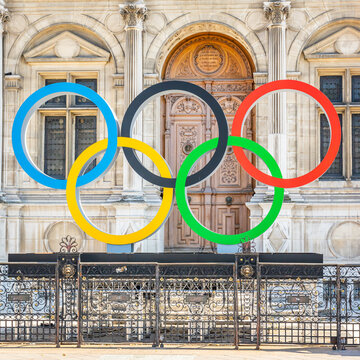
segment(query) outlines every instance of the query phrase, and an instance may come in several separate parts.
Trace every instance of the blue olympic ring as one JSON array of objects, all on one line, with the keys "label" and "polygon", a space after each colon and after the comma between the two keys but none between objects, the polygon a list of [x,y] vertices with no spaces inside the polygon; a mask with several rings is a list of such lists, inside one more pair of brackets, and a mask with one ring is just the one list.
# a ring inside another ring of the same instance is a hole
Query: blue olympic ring
[{"label": "blue olympic ring", "polygon": [[26,133],[30,118],[40,106],[53,97],[64,95],[71,93],[85,97],[91,101],[96,105],[103,115],[107,126],[108,134],[108,146],[100,162],[90,171],[83,175],[79,176],[76,186],[80,187],[89,183],[95,180],[107,171],[112,165],[116,158],[118,151],[117,142],[117,138],[120,134],[119,125],[115,114],[105,100],[94,91],[84,86],[79,84],[63,82],[49,85],[41,88],[28,97],[19,109],[15,117],[12,130],[12,142],[15,155],[20,165],[29,176],[41,184],[51,188],[66,190],[67,180],[59,179],[55,179],[42,172],[34,163],[30,157],[26,145]]}]

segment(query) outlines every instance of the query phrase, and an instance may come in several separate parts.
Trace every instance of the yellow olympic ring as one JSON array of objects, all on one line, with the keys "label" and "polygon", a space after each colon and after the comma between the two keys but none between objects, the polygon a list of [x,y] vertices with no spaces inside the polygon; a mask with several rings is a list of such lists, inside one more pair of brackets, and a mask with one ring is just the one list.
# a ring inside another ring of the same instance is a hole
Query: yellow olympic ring
[{"label": "yellow olympic ring", "polygon": [[[171,210],[173,202],[173,188],[164,188],[163,195],[163,199],[159,210],[153,220],[143,228],[133,233],[122,235],[115,235],[103,232],[94,226],[84,213],[80,201],[79,189],[75,187],[80,173],[89,160],[107,148],[108,140],[104,139],[93,144],[81,153],[74,163],[70,171],[67,181],[66,192],[66,196],[69,209],[75,221],[85,233],[97,240],[110,244],[130,244],[144,239],[156,232],[161,225],[165,222]],[[166,162],[158,152],[148,145],[136,139],[124,137],[118,137],[117,146],[131,148],[139,151],[146,155],[152,160],[159,171],[161,176],[168,178],[172,177],[171,171]]]}]

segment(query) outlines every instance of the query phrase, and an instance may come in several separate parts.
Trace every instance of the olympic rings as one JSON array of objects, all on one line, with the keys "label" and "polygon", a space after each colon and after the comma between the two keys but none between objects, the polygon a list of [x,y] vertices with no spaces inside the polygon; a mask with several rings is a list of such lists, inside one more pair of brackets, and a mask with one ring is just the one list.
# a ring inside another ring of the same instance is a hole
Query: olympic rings
[{"label": "olympic rings", "polygon": [[[178,208],[184,220],[187,224],[194,232],[210,241],[220,244],[237,244],[241,242],[246,242],[259,236],[265,232],[273,223],[277,217],[281,209],[284,198],[284,189],[279,187],[275,187],[273,204],[265,218],[256,226],[252,229],[241,234],[229,235],[220,234],[212,231],[200,224],[192,213],[188,203],[187,192],[185,185],[185,180],[188,174],[201,156],[217,147],[218,138],[214,138],[203,143],[194,149],[186,158],[179,169],[175,192]],[[281,178],[281,171],[275,160],[269,152],[260,145],[248,139],[239,137],[229,136],[228,146],[240,146],[251,151],[260,157],[268,167],[272,175]]]},{"label": "olympic rings", "polygon": [[56,96],[64,95],[69,93],[84,96],[93,102],[99,109],[103,115],[107,124],[108,136],[108,146],[104,155],[100,162],[90,171],[79,178],[76,186],[82,186],[91,182],[98,178],[110,168],[116,157],[117,151],[117,138],[119,131],[118,123],[115,115],[110,107],[104,99],[94,91],[82,85],[68,82],[52,84],[41,88],[27,98],[18,111],[15,117],[12,129],[12,142],[15,155],[19,163],[26,173],[36,181],[48,187],[56,189],[66,189],[66,180],[52,178],[39,170],[30,157],[26,144],[26,133],[30,118],[38,108],[48,100]]},{"label": "olympic rings", "polygon": [[[217,121],[219,134],[219,139],[218,144],[212,157],[208,163],[202,169],[188,177],[186,181],[186,186],[191,186],[201,182],[215,171],[225,155],[229,130],[227,121],[223,111],[220,105],[214,97],[208,92],[199,86],[183,81],[167,81],[162,83],[156,84],[146,89],[137,96],[132,102],[125,113],[121,129],[121,137],[131,137],[132,129],[135,119],[149,100],[157,95],[173,92],[188,93],[186,94],[195,95],[205,102],[209,106],[213,112]],[[150,183],[163,187],[175,188],[176,178],[168,179],[155,175],[144,167],[136,155],[133,149],[129,148],[125,148],[124,153],[133,170]]]},{"label": "olympic rings", "polygon": [[266,174],[256,168],[248,159],[242,149],[238,147],[234,147],[234,152],[239,162],[248,174],[257,180],[267,185],[285,188],[291,188],[303,186],[315,180],[325,173],[335,159],[339,149],[341,141],[341,125],[336,111],[330,100],[319,90],[312,86],[303,82],[292,80],[278,80],[262,85],[247,96],[238,108],[233,122],[232,131],[232,136],[241,136],[242,131],[246,118],[252,108],[261,97],[271,92],[289,90],[294,90],[308,95],[314,99],[321,107],[326,115],[330,124],[331,130],[331,138],[329,148],[327,153],[319,165],[307,174],[295,178],[287,179],[277,178]]},{"label": "olympic rings", "polygon": [[[336,156],[341,142],[341,128],[337,113],[329,99],[317,89],[305,83],[292,80],[279,80],[259,87],[245,98],[235,115],[232,130],[232,136],[228,136],[228,124],[221,107],[214,97],[202,88],[190,83],[179,81],[169,81],[151,86],[136,97],[127,110],[122,125],[120,138],[118,123],[114,113],[104,99],[88,88],[75,83],[56,83],[40,89],[28,97],[21,106],[14,120],[12,132],[12,139],[15,156],[22,167],[29,176],[43,185],[57,189],[65,189],[69,209],[76,223],[91,237],[110,244],[129,244],[142,240],[154,233],[166,220],[171,210],[174,194],[174,188],[179,210],[185,221],[197,234],[210,241],[221,244],[235,244],[248,241],[259,236],[271,226],[280,212],[284,197],[284,188],[301,186],[313,181],[320,176],[330,167]],[[329,120],[331,128],[331,141],[327,154],[319,165],[307,174],[293,179],[283,179],[281,172],[273,157],[261,146],[250,140],[233,135],[240,135],[246,118],[252,108],[260,98],[266,94],[286,90],[293,90],[301,92],[313,98],[321,106]],[[108,138],[95,143],[82,152],[73,164],[67,180],[54,179],[40,171],[32,161],[27,150],[25,138],[27,128],[30,118],[39,107],[50,98],[70,93],[83,96],[95,103],[104,116],[108,131]],[[241,234],[231,235],[218,234],[206,228],[197,221],[190,210],[186,194],[186,187],[197,184],[212,174],[216,169],[225,155],[228,144],[233,147],[236,157],[245,170],[256,179],[275,188],[274,200],[270,210],[262,222],[252,229]],[[212,139],[200,145],[189,154],[181,166],[177,177],[173,178],[166,161],[154,149],[138,140],[130,138],[134,121],[147,102],[156,95],[169,93],[175,91],[198,96],[211,108],[217,120],[219,131],[219,138]],[[103,232],[92,224],[83,211],[80,200],[80,187],[104,175],[116,159],[119,147],[123,147],[125,156],[135,171],[146,180],[164,188],[163,199],[158,212],[152,221],[143,228],[131,234],[121,235],[114,235]],[[242,148],[246,148],[260,157],[269,168],[271,176],[267,175],[255,168],[247,158]],[[135,154],[135,150],[140,151],[151,159],[160,172],[160,177],[144,168]],[[196,173],[188,176],[197,160],[207,152],[216,149],[209,163]],[[96,156],[105,151],[104,156],[94,169],[84,174],[87,167]]]},{"label": "olympic rings", "polygon": [[[85,233],[98,240],[110,244],[130,244],[145,239],[157,231],[166,220],[172,207],[173,201],[173,189],[169,188],[165,188],[163,194],[163,199],[161,205],[157,214],[151,222],[143,228],[131,234],[119,235],[115,235],[103,232],[93,225],[84,213],[79,198],[79,190],[76,185],[80,172],[85,169],[88,164],[101,152],[107,149],[107,140],[105,139],[95,143],[83,151],[75,161],[70,171],[68,178],[66,192],[69,209],[75,221]],[[128,138],[118,137],[117,142],[117,147],[121,146],[125,148],[130,147],[141,152],[146,155],[154,162],[160,173],[164,178],[171,178],[172,174],[166,162],[158,152],[148,145],[136,139]]]}]

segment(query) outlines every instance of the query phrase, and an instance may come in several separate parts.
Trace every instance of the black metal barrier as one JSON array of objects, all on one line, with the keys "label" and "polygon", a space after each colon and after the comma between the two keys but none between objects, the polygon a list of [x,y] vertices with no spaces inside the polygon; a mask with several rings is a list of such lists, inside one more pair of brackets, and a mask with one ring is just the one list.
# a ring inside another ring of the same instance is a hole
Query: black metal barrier
[{"label": "black metal barrier", "polygon": [[160,346],[171,343],[210,343],[234,344],[236,348],[243,344],[253,344],[258,348],[263,344],[311,344],[358,345],[360,340],[360,265],[331,265],[303,263],[287,264],[258,262],[257,255],[237,255],[234,262],[196,262],[192,263],[158,262],[80,262],[78,254],[60,255],[56,263],[0,263],[0,342],[26,342],[67,344],[139,342]]}]

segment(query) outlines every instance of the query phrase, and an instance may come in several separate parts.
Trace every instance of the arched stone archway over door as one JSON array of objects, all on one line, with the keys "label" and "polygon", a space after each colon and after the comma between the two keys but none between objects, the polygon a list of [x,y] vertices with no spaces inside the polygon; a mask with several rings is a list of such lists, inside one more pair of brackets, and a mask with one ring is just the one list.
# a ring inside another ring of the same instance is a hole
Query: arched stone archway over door
[{"label": "arched stone archway over door", "polygon": [[[178,45],[168,58],[165,64],[163,75],[164,80],[173,79],[190,81],[204,88],[214,96],[220,103],[227,117],[230,130],[234,115],[238,107],[247,94],[253,90],[253,66],[248,56],[241,47],[230,39],[219,34],[212,34],[206,33],[187,39]],[[192,210],[199,221],[212,230],[228,235],[245,231],[249,228],[249,212],[245,204],[253,194],[253,187],[252,180],[246,172],[241,169],[230,148],[219,169],[208,179],[202,183],[187,189]],[[217,136],[217,126],[216,121],[211,111],[204,103],[195,97],[178,94],[165,95],[163,106],[163,152],[173,171],[177,173],[180,165],[188,153],[195,147],[205,141]],[[183,222],[176,205],[165,227],[165,250],[170,251],[193,251],[199,249],[208,249],[213,245],[196,234]],[[249,139],[254,139],[254,113],[247,120],[245,134]],[[197,162],[196,169],[203,166],[205,162],[209,160],[211,153]]]}]

